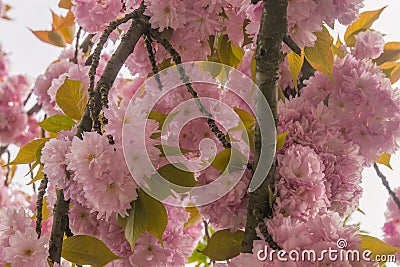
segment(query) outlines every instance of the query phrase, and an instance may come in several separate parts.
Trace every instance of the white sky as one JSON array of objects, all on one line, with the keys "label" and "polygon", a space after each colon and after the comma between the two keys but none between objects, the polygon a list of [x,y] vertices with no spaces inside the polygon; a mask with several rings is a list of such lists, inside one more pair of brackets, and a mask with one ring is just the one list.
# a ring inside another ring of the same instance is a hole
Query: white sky
[{"label": "white sky", "polygon": [[[47,67],[60,53],[62,49],[40,42],[28,29],[39,30],[51,29],[51,16],[50,9],[52,9],[58,14],[63,11],[57,8],[58,0],[3,0],[4,2],[12,5],[14,7],[8,14],[14,21],[8,21],[0,20],[0,42],[4,50],[8,52],[12,63],[11,69],[11,73],[16,74],[27,74],[33,78],[42,73]],[[360,207],[366,214],[366,216],[356,212],[352,217],[352,221],[357,222],[361,222],[361,228],[378,237],[382,236],[381,228],[384,222],[384,216],[383,214],[386,209],[386,203],[388,195],[380,180],[376,175],[373,169],[366,169],[363,173],[363,181],[364,195],[360,202]],[[374,10],[382,7],[388,4],[388,6],[383,12],[380,19],[374,23],[373,28],[382,32],[385,36],[385,41],[400,41],[400,30],[398,26],[400,4],[400,0],[366,0],[364,10]],[[380,166],[382,171],[387,175],[391,187],[400,186],[400,156],[394,156],[391,163],[393,167],[394,171],[390,170],[384,166]]]}]

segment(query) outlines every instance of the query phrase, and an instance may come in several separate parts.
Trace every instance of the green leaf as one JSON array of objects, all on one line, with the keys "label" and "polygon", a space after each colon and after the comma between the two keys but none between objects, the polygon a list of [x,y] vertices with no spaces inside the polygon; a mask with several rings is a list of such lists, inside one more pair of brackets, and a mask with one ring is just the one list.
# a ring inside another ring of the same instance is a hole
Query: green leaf
[{"label": "green leaf", "polygon": [[247,129],[251,129],[253,128],[255,124],[255,120],[253,116],[251,114],[244,110],[239,108],[234,107],[234,110],[238,115],[240,119],[243,123],[246,128]]},{"label": "green leaf", "polygon": [[[384,242],[377,238],[367,235],[360,235],[361,239],[361,246],[363,250],[368,250],[372,252],[372,256],[371,259],[373,259],[378,255],[393,255],[398,252],[400,251],[400,248],[394,247]],[[380,262],[381,265],[385,262]]]},{"label": "green leaf", "polygon": [[386,166],[391,169],[392,169],[392,166],[390,164],[391,155],[386,153],[383,153],[379,158],[377,162],[377,163],[382,164]]},{"label": "green leaf", "polygon": [[252,81],[255,82],[256,82],[256,62],[255,58],[256,52],[253,52],[253,54],[251,62],[251,73]]},{"label": "green leaf", "polygon": [[227,172],[232,172],[236,170],[242,170],[245,163],[247,165],[247,161],[245,156],[239,151],[233,148],[226,148],[217,154],[213,160],[211,164],[211,166],[220,171],[223,172],[228,168]]},{"label": "green leaf", "polygon": [[75,122],[69,117],[64,115],[58,114],[51,117],[47,118],[43,121],[36,124],[38,125],[46,131],[49,132],[54,133],[58,133],[62,130],[70,130],[75,124]]},{"label": "green leaf", "polygon": [[239,230],[239,231],[233,233],[228,229],[224,229],[226,230],[221,230],[214,233],[209,240],[207,246],[200,252],[202,253],[210,258],[214,261],[221,261],[230,259],[235,257],[239,255],[241,251],[242,244],[242,240],[245,232]]},{"label": "green leaf", "polygon": [[166,114],[156,111],[151,111],[148,116],[148,119],[151,119],[157,121],[159,124],[159,128],[157,129],[161,130],[165,121],[168,116],[168,114]]},{"label": "green leaf", "polygon": [[398,60],[399,58],[400,60],[400,42],[389,42],[384,45],[384,50],[382,54],[376,59],[374,61],[378,64],[376,65],[380,65],[386,62],[393,62]]},{"label": "green leaf", "polygon": [[15,159],[7,165],[25,164],[29,164],[34,162],[37,161],[37,155],[38,151],[40,152],[44,145],[49,139],[50,138],[39,138],[41,139],[36,139],[28,143],[21,147]]},{"label": "green leaf", "polygon": [[58,90],[56,94],[56,102],[66,115],[75,120],[80,120],[82,116],[87,103],[88,99],[84,85],[82,81],[76,80],[65,79],[65,81]]},{"label": "green leaf", "polygon": [[372,25],[379,17],[382,12],[386,7],[386,6],[382,8],[377,10],[372,11],[368,11],[361,13],[358,19],[349,26],[348,26],[344,35],[344,39],[348,47],[352,47],[354,46],[356,41],[355,37],[359,32],[364,31],[370,28]]},{"label": "green leaf", "polygon": [[101,267],[105,265],[114,260],[121,259],[121,257],[116,256],[103,242],[95,237],[91,236],[83,235],[78,235],[69,237],[64,240],[62,246],[62,257],[67,260],[73,263],[81,265],[91,265],[95,267]]},{"label": "green leaf", "polygon": [[156,200],[148,195],[142,190],[140,190],[137,199],[133,202],[128,216],[124,218],[119,218],[118,220],[120,224],[125,230],[125,236],[127,240],[130,244],[133,252],[135,243],[139,237],[147,231],[154,235],[159,241],[162,246],[162,236],[165,229],[168,221],[168,217],[165,208],[162,203]]},{"label": "green leaf", "polygon": [[156,145],[154,146],[160,150],[160,157],[166,157],[166,151],[168,156],[172,156],[184,154],[192,152],[197,152],[200,150],[191,150],[183,148],[173,146],[163,145],[159,144],[161,145]]},{"label": "green leaf", "polygon": [[197,185],[199,183],[195,180],[194,176],[194,173],[189,171],[183,164],[179,163],[173,163],[175,164],[170,164],[160,167],[157,171],[163,178],[176,185],[186,187],[193,187]]},{"label": "green leaf", "polygon": [[335,45],[333,46],[332,46],[334,54],[338,56],[340,58],[344,58],[346,55],[346,51],[340,48],[343,44],[339,37],[338,37]]},{"label": "green leaf", "polygon": [[277,136],[276,151],[278,151],[284,147],[284,144],[286,140],[287,134],[288,136],[289,131],[287,131],[281,134],[278,134]]},{"label": "green leaf", "polygon": [[334,59],[334,55],[332,47],[332,39],[328,31],[324,25],[321,32],[316,32],[314,33],[317,37],[314,47],[305,47],[304,50],[306,58],[313,68],[325,74],[330,78],[333,79],[332,74]]},{"label": "green leaf", "polygon": [[190,213],[190,216],[188,220],[184,225],[184,229],[185,228],[197,225],[197,224],[202,218],[201,214],[200,214],[198,209],[195,207],[186,207],[185,210],[186,212]]},{"label": "green leaf", "polygon": [[[229,39],[228,35],[223,35],[219,36],[218,43],[218,47],[217,52],[219,60],[220,63],[236,68],[237,68],[240,63],[242,59],[241,54],[243,57],[244,51],[239,47],[237,47],[233,45]],[[235,51],[232,50],[234,49]]]},{"label": "green leaf", "polygon": [[304,60],[304,53],[302,49],[300,57],[299,55],[292,51],[287,55],[288,59],[288,63],[290,71],[292,76],[292,80],[296,90],[298,93],[298,78],[302,68]]},{"label": "green leaf", "polygon": [[[195,266],[198,267],[202,266],[204,267],[208,267],[209,265],[209,258],[205,255],[201,253],[201,249],[202,251],[206,246],[206,244],[202,242],[199,242],[196,248],[188,259],[188,263],[192,263],[196,262],[199,263]],[[204,265],[201,265],[202,264]]]}]

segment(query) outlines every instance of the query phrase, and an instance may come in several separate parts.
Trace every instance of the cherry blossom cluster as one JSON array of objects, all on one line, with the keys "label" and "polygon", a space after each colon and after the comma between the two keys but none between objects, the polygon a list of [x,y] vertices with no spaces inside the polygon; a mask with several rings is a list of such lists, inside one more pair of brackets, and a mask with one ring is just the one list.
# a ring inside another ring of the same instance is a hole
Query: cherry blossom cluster
[{"label": "cherry blossom cluster", "polygon": [[[171,44],[179,53],[183,61],[200,60],[206,60],[211,54],[209,41],[220,33],[226,34],[234,45],[240,46],[247,45],[253,46],[257,37],[262,11],[262,1],[252,5],[250,0],[234,0],[198,1],[194,4],[190,1],[185,0],[151,1],[143,1],[146,8],[144,14],[150,17],[151,27],[158,30],[169,40]],[[361,0],[354,0],[338,1],[334,0],[322,1],[309,1],[297,0],[289,1],[287,13],[289,33],[293,40],[300,46],[313,46],[316,39],[314,32],[322,31],[321,26],[323,22],[331,24],[337,19],[346,26],[356,19],[360,9],[363,5]],[[77,21],[86,32],[98,33],[105,29],[109,22],[123,16],[139,6],[141,1],[133,0],[120,1],[116,0],[97,1],[93,0],[73,0],[73,11]],[[139,74],[142,78],[152,71],[144,40],[142,37],[125,64],[132,74]],[[163,47],[153,42],[157,65],[169,58]],[[114,31],[112,35],[113,42],[118,38],[118,32]],[[126,25],[121,25],[119,29],[126,30]]]},{"label": "cherry blossom cluster", "polygon": [[[384,224],[382,229],[384,234],[384,241],[391,245],[391,246],[398,247],[400,246],[400,210],[398,206],[395,202],[392,197],[390,197],[387,202],[387,209],[385,213],[385,218],[386,222]],[[399,197],[400,195],[400,191],[397,187],[394,191],[397,197]]]},{"label": "cherry blossom cluster", "polygon": [[9,60],[6,53],[0,45],[0,145],[6,145],[13,143],[18,145],[22,145],[31,140],[38,135],[40,128],[35,123],[37,122],[33,116],[28,116],[27,112],[25,109],[25,102],[29,94],[30,84],[26,76],[20,75],[9,75]]},{"label": "cherry blossom cluster", "polygon": [[34,228],[32,225],[32,220],[30,214],[26,213],[23,208],[18,209],[15,207],[4,207],[0,209],[0,265],[10,264],[13,266],[19,266],[24,267],[33,266],[44,267],[48,266],[47,260],[48,254],[47,244],[48,242],[48,237],[42,237],[38,238]]}]

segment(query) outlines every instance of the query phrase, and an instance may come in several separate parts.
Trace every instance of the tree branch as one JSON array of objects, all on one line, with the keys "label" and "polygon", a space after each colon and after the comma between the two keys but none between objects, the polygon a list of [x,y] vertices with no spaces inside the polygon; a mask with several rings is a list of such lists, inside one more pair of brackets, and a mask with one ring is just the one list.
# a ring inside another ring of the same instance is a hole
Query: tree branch
[{"label": "tree branch", "polygon": [[399,209],[400,209],[400,201],[395,192],[391,189],[389,184],[385,175],[382,174],[377,164],[375,163],[373,164],[374,168],[377,174],[381,179],[383,184],[387,190],[389,194],[393,199]]},{"label": "tree branch", "polygon": [[[281,57],[281,44],[287,32],[286,12],[288,3],[287,0],[274,1],[272,0],[264,0],[260,29],[257,39],[256,60],[256,83],[267,100],[271,109],[275,122],[275,127],[278,122],[278,93],[277,86],[279,62]],[[259,188],[250,194],[245,232],[242,244],[242,252],[251,253],[253,246],[253,242],[257,237],[255,229],[258,227],[262,230],[266,240],[271,248],[276,249],[280,247],[273,241],[266,227],[264,229],[264,219],[272,215],[272,210],[269,203],[269,192],[273,192],[275,172],[275,162],[271,168],[266,178]],[[257,123],[255,134],[255,141],[254,166],[256,167],[259,163],[259,159],[261,151],[261,132]],[[258,117],[267,111],[261,110],[256,103],[256,112]]]},{"label": "tree branch", "polygon": [[283,42],[293,51],[298,55],[300,56],[301,54],[301,50],[300,48],[294,41],[290,36],[291,35],[285,35],[284,39],[283,37]]},{"label": "tree branch", "polygon": [[[143,4],[138,10],[136,10],[129,15],[129,19],[122,19],[118,21],[118,25],[130,19],[134,19],[131,26],[128,31],[124,36],[120,44],[108,63],[107,64],[102,76],[97,84],[96,89],[91,94],[89,90],[90,99],[94,98],[94,104],[92,117],[91,113],[90,102],[86,107],[82,118],[78,126],[76,136],[82,138],[83,132],[91,131],[92,127],[92,120],[91,117],[96,118],[96,122],[93,123],[98,127],[99,127],[98,117],[102,107],[100,95],[106,94],[107,99],[108,97],[108,92],[112,85],[120,69],[128,56],[132,53],[135,46],[141,35],[143,34],[145,27],[141,20],[148,18],[143,16],[144,6]],[[59,190],[53,216],[53,223],[49,247],[49,257],[52,262],[60,262],[62,245],[63,241],[64,233],[68,236],[73,235],[69,228],[69,220],[68,216],[69,204],[69,200],[65,202],[63,190]],[[91,69],[93,76],[98,64],[97,60],[97,56],[93,56],[92,68]],[[100,52],[94,52],[94,55],[101,52],[102,46],[100,45],[95,49]]]},{"label": "tree branch", "polygon": [[53,217],[53,222],[49,246],[49,257],[52,262],[56,262],[60,263],[61,257],[62,246],[64,234],[67,228],[65,221],[68,220],[69,201],[64,201],[64,195],[63,190],[58,190],[57,201],[54,208]]},{"label": "tree branch", "polygon": [[148,23],[148,17],[143,15],[144,9],[143,3],[140,8],[135,11],[134,15],[132,15],[133,19],[132,23],[129,29],[122,38],[121,42],[109,61],[103,73],[96,86],[94,98],[94,107],[92,115],[93,123],[93,128],[96,130],[100,129],[99,115],[102,109],[108,107],[108,94],[121,68],[130,54],[134,52],[134,48],[141,37],[150,25]]}]

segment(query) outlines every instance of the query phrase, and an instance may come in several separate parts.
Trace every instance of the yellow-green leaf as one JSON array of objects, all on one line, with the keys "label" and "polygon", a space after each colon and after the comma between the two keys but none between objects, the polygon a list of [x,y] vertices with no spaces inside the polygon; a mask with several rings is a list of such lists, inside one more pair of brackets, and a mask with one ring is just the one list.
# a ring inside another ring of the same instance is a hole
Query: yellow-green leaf
[{"label": "yellow-green leaf", "polygon": [[400,79],[400,62],[386,62],[381,65],[380,66],[381,70],[386,74],[387,78],[389,78],[391,82],[392,85]]},{"label": "yellow-green leaf", "polygon": [[339,57],[342,58],[344,58],[346,55],[346,51],[342,49],[341,48],[341,47],[343,44],[339,37],[338,38],[335,45],[333,46],[332,46],[334,54]]},{"label": "yellow-green leaf", "polygon": [[120,257],[116,256],[103,242],[95,237],[91,236],[83,235],[77,235],[75,236],[69,237],[64,240],[62,246],[62,257],[67,260],[73,263],[81,265],[91,265],[95,267],[102,267],[112,261],[120,259]]},{"label": "yellow-green leaf", "polygon": [[390,164],[391,155],[386,153],[383,153],[379,158],[377,162],[378,163],[382,164],[386,166],[391,169],[392,169],[391,165]]},{"label": "yellow-green leaf", "polygon": [[88,100],[86,90],[82,81],[76,80],[65,79],[65,81],[58,90],[56,94],[56,102],[61,109],[62,109],[65,114],[73,119],[80,120],[82,116]]},{"label": "yellow-green leaf", "polygon": [[[241,51],[242,49],[231,44],[231,42],[229,39],[228,35],[225,34],[220,36],[218,40],[218,45],[217,52],[220,63],[236,68],[240,64],[242,57],[241,59],[240,55],[245,52]],[[234,47],[235,51],[232,51]]]},{"label": "yellow-green leaf", "polygon": [[190,216],[188,220],[184,225],[184,229],[185,228],[197,225],[197,224],[202,218],[201,214],[200,214],[198,209],[195,207],[188,207],[184,209],[189,213],[190,213]]},{"label": "yellow-green leaf", "polygon": [[344,39],[346,43],[347,46],[350,47],[354,46],[356,41],[355,37],[359,32],[364,31],[370,28],[372,25],[379,17],[382,12],[386,7],[386,6],[382,8],[377,10],[372,11],[368,11],[361,13],[358,19],[349,26],[348,26],[344,35]]},{"label": "yellow-green leaf", "polygon": [[399,58],[400,60],[400,42],[389,42],[384,45],[384,52],[374,61],[378,64],[376,65],[380,65],[386,62],[397,61]]},{"label": "yellow-green leaf", "polygon": [[239,255],[241,251],[241,247],[244,234],[244,232],[239,230],[239,231],[233,233],[228,229],[224,229],[226,230],[221,230],[214,233],[208,241],[207,245],[204,250],[200,252],[207,256],[214,261],[221,261],[230,259],[235,257]]},{"label": "yellow-green leaf", "polygon": [[253,56],[251,62],[251,73],[253,82],[257,81],[256,80],[256,62],[255,57],[256,53],[254,51]]},{"label": "yellow-green leaf", "polygon": [[358,208],[357,207],[357,211],[364,215],[366,215],[364,211],[362,209]]},{"label": "yellow-green leaf", "polygon": [[239,151],[233,148],[226,148],[217,154],[213,160],[211,164],[214,168],[223,172],[228,168],[227,172],[232,172],[236,170],[242,170],[243,166],[247,163],[247,161],[244,155]]},{"label": "yellow-green leaf", "polygon": [[129,212],[129,216],[122,218],[118,215],[118,220],[120,224],[124,229],[126,238],[130,244],[133,252],[135,243],[139,237],[147,231],[154,235],[159,241],[162,246],[162,236],[167,224],[168,220],[167,213],[163,204],[145,193],[143,190],[140,190],[137,199],[132,203],[132,207]]},{"label": "yellow-green leaf", "polygon": [[39,181],[43,179],[44,178],[44,174],[42,170],[43,170],[43,164],[41,164],[35,176],[27,185],[29,185],[37,181]]},{"label": "yellow-green leaf", "polygon": [[255,120],[253,116],[251,114],[244,110],[239,108],[234,107],[234,110],[238,115],[241,121],[244,125],[246,129],[251,129],[253,128],[255,124]]},{"label": "yellow-green leaf", "polygon": [[156,171],[163,177],[163,178],[176,185],[186,187],[191,187],[189,188],[196,186],[198,182],[196,181],[194,177],[194,173],[189,171],[183,164],[179,163],[174,163],[176,164],[168,164],[161,167]]},{"label": "yellow-green leaf", "polygon": [[334,60],[334,56],[332,46],[332,38],[329,33],[329,32],[324,25],[321,32],[315,32],[317,39],[313,47],[304,47],[305,56],[308,61],[313,68],[325,74],[333,80],[332,73]]},{"label": "yellow-green leaf", "polygon": [[36,139],[28,143],[21,147],[15,159],[7,165],[25,164],[29,164],[35,162],[37,159],[37,151],[43,147],[45,143],[45,142],[49,140],[49,138],[43,138],[39,139]]},{"label": "yellow-green leaf", "polygon": [[70,130],[75,124],[75,123],[70,117],[60,114],[58,114],[51,117],[47,118],[41,122],[37,123],[37,124],[47,132],[58,133],[62,130]]},{"label": "yellow-green leaf", "polygon": [[284,146],[284,144],[286,140],[287,134],[288,136],[289,131],[287,131],[281,134],[278,134],[277,136],[276,151],[277,151],[283,148]]},{"label": "yellow-green leaf", "polygon": [[295,87],[296,91],[298,91],[298,78],[302,68],[304,60],[304,53],[302,49],[301,54],[302,55],[299,55],[292,51],[287,55],[288,59],[288,63],[290,71],[292,76],[292,80]]},{"label": "yellow-green leaf", "polygon": [[[374,258],[378,255],[384,255],[388,256],[389,255],[393,255],[398,252],[400,251],[400,248],[394,247],[384,242],[377,238],[367,235],[360,235],[361,239],[361,246],[363,250],[367,250],[371,251],[372,255],[371,260],[376,259]],[[381,266],[384,262],[380,262]]]}]

